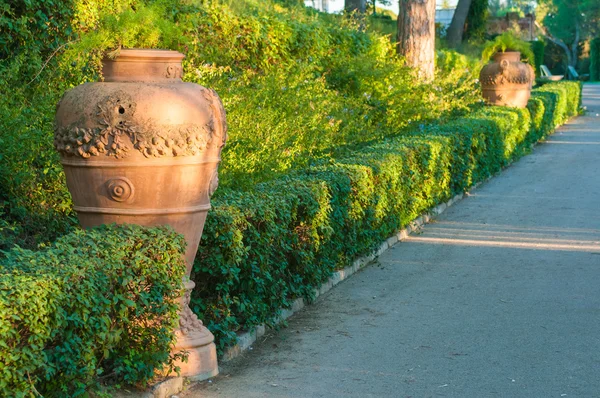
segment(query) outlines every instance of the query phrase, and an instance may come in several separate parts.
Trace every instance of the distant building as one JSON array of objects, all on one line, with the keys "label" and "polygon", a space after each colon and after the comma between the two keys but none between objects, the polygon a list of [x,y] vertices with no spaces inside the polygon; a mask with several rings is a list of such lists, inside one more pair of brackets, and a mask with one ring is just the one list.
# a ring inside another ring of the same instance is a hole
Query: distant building
[{"label": "distant building", "polygon": [[329,12],[329,0],[305,0],[305,5],[316,9],[323,12]]},{"label": "distant building", "polygon": [[487,24],[486,28],[488,35],[498,35],[510,30],[517,33],[521,39],[528,41],[536,40],[535,39],[537,35],[536,33],[535,20],[536,22],[535,14],[530,13],[521,18],[517,12],[509,12],[503,17],[489,18]]},{"label": "distant building", "polygon": [[[435,22],[447,27],[450,25],[458,0],[436,0],[436,9]],[[314,8],[322,12],[335,13],[343,11],[344,0],[304,0],[304,4],[308,7]],[[385,6],[382,8],[394,11],[394,14],[398,12],[398,0],[392,0],[391,6]],[[379,8],[381,4],[377,4]]]},{"label": "distant building", "polygon": [[435,22],[438,23],[444,27],[447,28],[450,24],[452,20],[455,10],[455,8],[448,8],[446,9],[436,9],[435,18]]}]

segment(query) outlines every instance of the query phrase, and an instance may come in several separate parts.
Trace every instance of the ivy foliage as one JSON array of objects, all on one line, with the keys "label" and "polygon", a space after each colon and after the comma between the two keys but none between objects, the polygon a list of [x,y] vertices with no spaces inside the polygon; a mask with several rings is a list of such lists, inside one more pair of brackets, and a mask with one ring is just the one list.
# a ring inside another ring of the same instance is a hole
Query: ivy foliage
[{"label": "ivy foliage", "polygon": [[384,240],[427,210],[493,175],[530,150],[531,145],[552,132],[556,127],[580,111],[581,85],[577,82],[548,83],[534,91],[527,109],[484,107],[467,116],[439,124],[424,125],[405,134],[358,148],[335,160],[322,162],[282,178],[259,184],[251,192],[229,191],[213,201],[213,208],[208,217],[192,277],[198,286],[194,291],[193,308],[215,334],[218,348],[222,350],[236,341],[236,332],[274,321],[281,307],[288,307],[296,297],[312,298],[314,292],[336,269],[347,266],[358,256],[370,253]]},{"label": "ivy foliage", "polygon": [[104,226],[88,231],[79,230],[59,239],[51,246],[36,252],[14,247],[0,262],[0,385],[0,396],[21,397],[41,394],[46,397],[81,397],[99,380],[130,384],[143,384],[164,368],[168,369],[172,360],[170,352],[178,317],[178,306],[185,266],[183,259],[185,239],[166,227],[148,229],[139,226],[119,226]]},{"label": "ivy foliage", "polygon": [[26,52],[39,55],[46,55],[70,40],[74,32],[69,22],[73,15],[73,1],[69,0],[63,1],[17,1],[1,1],[0,6],[0,60],[4,60],[15,55]]}]

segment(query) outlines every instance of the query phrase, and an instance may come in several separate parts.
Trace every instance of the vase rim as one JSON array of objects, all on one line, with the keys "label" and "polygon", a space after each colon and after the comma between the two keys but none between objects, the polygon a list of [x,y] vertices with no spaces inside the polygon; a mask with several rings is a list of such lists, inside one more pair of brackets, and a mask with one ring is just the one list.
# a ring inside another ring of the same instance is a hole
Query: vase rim
[{"label": "vase rim", "polygon": [[118,55],[113,59],[105,57],[104,61],[113,62],[131,62],[160,61],[166,62],[171,61],[182,61],[185,55],[177,51],[165,49],[155,49],[133,48],[128,49],[121,49]]},{"label": "vase rim", "polygon": [[502,60],[507,60],[511,62],[519,62],[520,60],[520,56],[521,52],[519,51],[507,51],[503,52],[501,51],[497,51],[492,57],[493,61],[498,62]]}]

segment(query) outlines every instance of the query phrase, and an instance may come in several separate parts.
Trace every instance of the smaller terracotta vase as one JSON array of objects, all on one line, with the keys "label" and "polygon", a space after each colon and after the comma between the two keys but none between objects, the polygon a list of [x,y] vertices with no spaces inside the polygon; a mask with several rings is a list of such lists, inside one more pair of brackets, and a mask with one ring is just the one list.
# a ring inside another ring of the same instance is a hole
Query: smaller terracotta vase
[{"label": "smaller terracotta vase", "polygon": [[480,74],[480,80],[482,88],[482,95],[487,104],[493,105],[525,108],[530,97],[532,87],[535,77],[533,68],[529,65],[520,61],[520,52],[514,51],[508,51],[504,52],[497,52],[493,57],[492,61],[483,67]]}]

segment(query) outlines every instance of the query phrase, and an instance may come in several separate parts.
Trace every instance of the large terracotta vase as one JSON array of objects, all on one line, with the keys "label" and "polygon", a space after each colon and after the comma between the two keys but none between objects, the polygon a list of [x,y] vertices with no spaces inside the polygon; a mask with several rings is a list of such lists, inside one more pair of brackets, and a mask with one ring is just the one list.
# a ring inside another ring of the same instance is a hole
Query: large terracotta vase
[{"label": "large terracotta vase", "polygon": [[[210,205],[210,197],[218,185],[217,171],[221,150],[226,140],[226,124],[224,108],[216,92],[198,85],[181,81],[183,55],[173,50],[122,50],[116,59],[103,61],[104,82],[82,84],[66,92],[57,108],[55,123],[55,147],[60,154],[67,182],[80,223],[85,228],[110,223],[126,223],[152,226],[168,224],[185,236],[188,245],[185,257],[189,277]],[[175,351],[189,351],[188,363],[179,363],[183,376],[210,377],[218,373],[214,337],[193,314],[188,305],[193,282],[187,282],[182,307]]]},{"label": "large terracotta vase", "polygon": [[480,73],[480,80],[482,88],[482,94],[485,101],[491,105],[525,108],[530,97],[531,90],[535,77],[533,69],[530,65],[520,61],[520,52],[512,51],[499,52],[494,55],[491,63],[484,66]]}]

